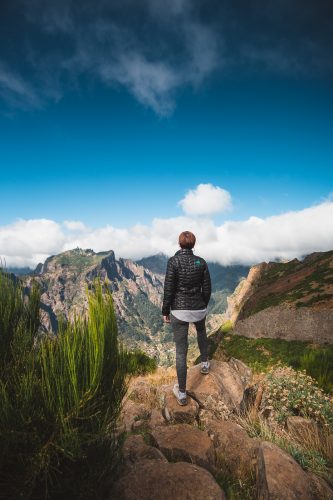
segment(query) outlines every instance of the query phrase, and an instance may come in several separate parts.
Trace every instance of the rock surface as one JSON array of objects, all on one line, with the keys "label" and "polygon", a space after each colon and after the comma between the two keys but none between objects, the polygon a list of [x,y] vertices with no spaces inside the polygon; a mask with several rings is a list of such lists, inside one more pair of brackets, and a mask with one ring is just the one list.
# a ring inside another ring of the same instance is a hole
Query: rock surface
[{"label": "rock surface", "polygon": [[312,496],[314,500],[333,500],[333,491],[330,487],[328,483],[322,478],[311,472],[308,472],[307,474],[310,480],[311,488],[312,492]]},{"label": "rock surface", "polygon": [[166,424],[166,421],[162,414],[162,412],[160,409],[156,409],[156,408],[151,411],[150,417],[148,421],[148,427],[152,429],[158,426],[160,426]]},{"label": "rock surface", "polygon": [[319,310],[308,307],[294,308],[288,307],[285,304],[267,308],[245,319],[237,321],[234,330],[234,334],[241,335],[251,338],[259,338],[263,337],[268,338],[292,340],[311,341],[322,344],[328,343],[333,344],[333,308],[328,308]]},{"label": "rock surface", "polygon": [[215,451],[212,441],[206,432],[188,424],[175,424],[154,429],[151,433],[156,445],[167,458],[169,461],[185,461],[199,465],[210,470],[214,470],[215,460]]},{"label": "rock surface", "polygon": [[124,403],[123,407],[121,411],[119,419],[119,424],[124,424],[124,430],[128,432],[132,430],[135,426],[133,427],[134,423],[141,420],[145,420],[149,418],[150,412],[144,404],[135,402],[128,398]]},{"label": "rock surface", "polygon": [[260,445],[258,454],[256,474],[257,478],[257,500],[313,500],[312,493],[311,482],[306,473],[292,457],[276,445],[267,441],[263,441]]},{"label": "rock surface", "polygon": [[130,468],[129,472],[118,480],[113,489],[110,496],[110,500],[191,500],[225,500],[226,496],[210,473],[197,465],[191,464],[185,462],[167,463],[157,460],[149,460],[142,463],[135,464]]},{"label": "rock surface", "polygon": [[301,261],[297,259],[284,263],[271,262],[259,264],[251,268],[248,277],[240,283],[228,301],[228,307],[226,315],[234,325],[234,333],[252,338],[264,337],[291,340],[312,341],[320,344],[327,343],[333,343],[333,251],[326,252],[316,252],[307,256]]},{"label": "rock surface", "polygon": [[172,391],[173,387],[172,384],[166,388],[164,402],[163,414],[166,420],[170,422],[184,423],[193,424],[199,412],[199,406],[197,402],[189,396],[187,396],[187,405],[181,406],[177,401]]},{"label": "rock surface", "polygon": [[187,392],[191,395],[198,401],[200,406],[204,408],[207,400],[210,397],[223,401],[232,411],[239,412],[244,395],[244,391],[246,386],[246,382],[242,380],[240,372],[233,365],[228,362],[212,360],[209,374],[203,376],[200,372],[200,364],[193,366],[188,370],[187,379]]},{"label": "rock surface", "polygon": [[123,446],[123,458],[124,462],[128,465],[143,459],[156,460],[160,460],[167,463],[167,460],[160,450],[159,451],[156,447],[150,446],[145,443],[142,435],[131,435],[127,437],[127,438]]},{"label": "rock surface", "polygon": [[216,451],[216,458],[218,467],[226,474],[243,480],[249,474],[254,476],[255,471],[256,459],[260,443],[260,439],[251,438],[243,428],[235,422],[229,420],[227,421],[212,421],[209,426],[208,433],[213,440]]}]

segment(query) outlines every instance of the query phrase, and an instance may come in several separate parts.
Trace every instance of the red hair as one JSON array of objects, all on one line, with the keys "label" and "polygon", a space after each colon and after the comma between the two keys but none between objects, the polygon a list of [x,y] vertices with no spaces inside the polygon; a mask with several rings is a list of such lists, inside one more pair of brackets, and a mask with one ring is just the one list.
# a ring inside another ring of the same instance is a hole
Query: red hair
[{"label": "red hair", "polygon": [[183,231],[179,236],[179,240],[178,238],[179,244],[183,249],[187,248],[188,249],[192,249],[194,246],[196,242],[196,238],[194,234],[192,232],[188,231]]}]

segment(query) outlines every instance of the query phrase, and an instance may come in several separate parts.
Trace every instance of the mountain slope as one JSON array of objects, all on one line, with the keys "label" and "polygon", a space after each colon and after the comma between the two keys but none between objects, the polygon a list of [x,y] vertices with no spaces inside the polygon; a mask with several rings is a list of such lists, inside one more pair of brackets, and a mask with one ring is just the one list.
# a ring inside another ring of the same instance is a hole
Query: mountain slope
[{"label": "mountain slope", "polygon": [[241,334],[253,337],[269,337],[306,340],[311,340],[321,343],[333,343],[333,251],[328,252],[318,252],[308,255],[302,260],[295,259],[286,263],[262,263],[251,268],[247,279],[242,281],[228,300],[227,316],[231,319],[235,326],[235,332]]}]

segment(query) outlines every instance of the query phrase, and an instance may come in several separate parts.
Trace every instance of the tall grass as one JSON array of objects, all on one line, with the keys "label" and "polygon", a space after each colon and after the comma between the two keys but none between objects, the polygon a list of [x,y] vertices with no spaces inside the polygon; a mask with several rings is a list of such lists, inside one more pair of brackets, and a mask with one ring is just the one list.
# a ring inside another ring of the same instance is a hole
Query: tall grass
[{"label": "tall grass", "polygon": [[127,373],[133,369],[129,364],[128,354],[119,343],[112,296],[108,289],[97,282],[88,296],[89,305],[87,317],[76,317],[72,323],[63,323],[56,337],[44,336],[38,343],[39,315],[39,289],[34,285],[27,301],[20,284],[5,272],[0,271],[0,496],[7,498],[98,498],[97,484],[102,484],[101,475],[110,476],[117,456],[117,445],[113,435],[113,430],[127,386]]}]

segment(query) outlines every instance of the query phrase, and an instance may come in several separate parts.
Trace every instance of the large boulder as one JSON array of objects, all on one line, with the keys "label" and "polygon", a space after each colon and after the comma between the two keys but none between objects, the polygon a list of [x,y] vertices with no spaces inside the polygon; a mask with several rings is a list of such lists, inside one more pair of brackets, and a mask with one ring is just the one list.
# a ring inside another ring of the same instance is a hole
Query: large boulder
[{"label": "large boulder", "polygon": [[224,421],[217,421],[211,420],[208,426],[208,432],[215,445],[217,466],[221,469],[223,473],[242,480],[249,475],[254,477],[255,473],[255,468],[260,441],[259,439],[249,437],[245,429],[235,422],[230,420]]},{"label": "large boulder", "polygon": [[154,429],[151,433],[156,445],[170,461],[186,461],[197,464],[214,472],[215,458],[215,451],[212,441],[206,432],[199,429],[188,424],[175,424]]},{"label": "large boulder", "polygon": [[237,362],[228,362],[211,360],[211,365],[209,375],[202,375],[200,371],[200,364],[193,366],[188,370],[187,379],[187,392],[196,399],[201,407],[204,408],[208,398],[212,397],[217,400],[222,400],[231,411],[238,413],[241,407],[244,395],[245,388],[249,379],[249,371],[247,377],[245,374],[245,365],[240,367]]},{"label": "large boulder", "polygon": [[305,471],[301,467],[290,455],[276,445],[267,441],[264,441],[260,444],[258,453],[256,474],[257,482],[257,500],[313,500],[311,482]]},{"label": "large boulder", "polygon": [[226,496],[211,474],[206,470],[196,465],[183,462],[171,463],[167,463],[157,460],[145,460],[147,461],[135,463],[115,484],[110,495],[110,500],[168,500],[172,499],[183,500],[225,500]]},{"label": "large boulder", "polygon": [[187,399],[187,405],[181,406],[177,401],[172,391],[173,387],[172,384],[166,388],[165,392],[163,414],[165,418],[168,422],[185,423],[193,424],[199,412],[199,406],[197,402],[192,398],[188,396]]}]

